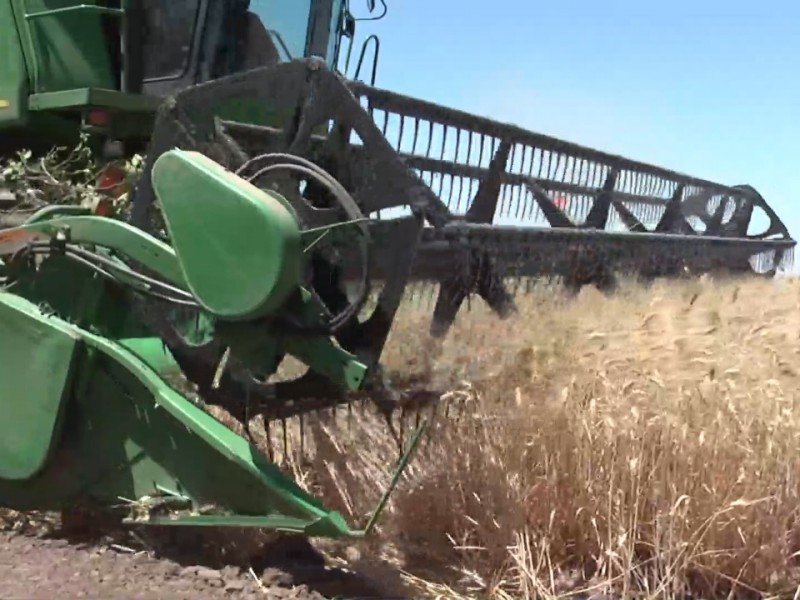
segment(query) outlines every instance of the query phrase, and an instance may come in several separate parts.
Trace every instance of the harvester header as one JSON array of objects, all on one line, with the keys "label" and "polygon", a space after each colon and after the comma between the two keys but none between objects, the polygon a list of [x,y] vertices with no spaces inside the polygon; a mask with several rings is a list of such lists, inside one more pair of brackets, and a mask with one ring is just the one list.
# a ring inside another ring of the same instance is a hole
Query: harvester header
[{"label": "harvester header", "polygon": [[[381,357],[402,300],[409,295],[435,300],[428,332],[444,337],[469,297],[479,296],[500,319],[515,314],[517,298],[543,280],[556,279],[571,293],[589,284],[611,293],[622,275],[644,279],[698,275],[772,276],[791,265],[795,241],[766,199],[750,186],[710,181],[375,87],[380,40],[368,35],[351,70],[356,23],[384,18],[386,3],[366,2],[367,15],[356,17],[348,0],[130,0],[86,1],[0,0],[0,158],[29,147],[26,160],[39,161],[51,147],[88,139],[92,157],[106,167],[102,180],[121,196],[120,160],[144,153],[144,167],[128,196],[130,213],[96,212],[86,204],[46,203],[23,182],[4,199],[0,220],[0,410],[0,504],[20,508],[57,508],[91,502],[110,509],[124,497],[131,512],[147,505],[147,523],[258,526],[316,535],[362,535],[291,480],[250,440],[250,420],[261,415],[265,427],[368,398],[403,446],[392,419],[412,390],[395,390],[381,368]],[[279,376],[285,357],[294,357],[308,369],[294,379]],[[242,424],[243,436],[212,415],[219,408]],[[397,484],[419,434],[405,451],[392,485]]]}]

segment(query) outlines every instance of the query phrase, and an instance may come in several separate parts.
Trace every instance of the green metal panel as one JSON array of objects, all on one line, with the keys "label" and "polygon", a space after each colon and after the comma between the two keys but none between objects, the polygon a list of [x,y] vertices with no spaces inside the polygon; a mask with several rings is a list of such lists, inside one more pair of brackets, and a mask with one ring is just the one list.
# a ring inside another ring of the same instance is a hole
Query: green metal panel
[{"label": "green metal panel", "polygon": [[[353,534],[339,514],[330,511],[288,479],[253,446],[171,388],[164,377],[180,370],[159,338],[150,336],[117,288],[66,257],[54,256],[44,261],[39,270],[25,273],[13,288],[16,293],[0,292],[0,331],[7,354],[17,353],[16,363],[4,356],[7,365],[20,371],[19,379],[8,379],[9,371],[1,370],[0,406],[6,423],[23,432],[32,413],[16,414],[20,392],[53,379],[63,382],[57,389],[70,391],[70,398],[53,397],[49,407],[65,406],[64,433],[45,467],[35,477],[15,482],[33,469],[29,465],[44,462],[45,454],[39,449],[38,459],[16,470],[6,451],[0,457],[0,504],[17,508],[58,507],[71,502],[93,500],[117,505],[120,497],[134,499],[168,493],[198,505],[212,503],[240,515],[253,517],[254,525],[282,527],[328,535]],[[39,344],[49,339],[65,339],[80,351],[74,379],[66,384],[60,374],[72,358],[66,350],[59,355],[60,361],[44,359],[30,360],[41,352]],[[8,446],[20,455],[28,447],[23,439],[2,433],[0,448]],[[31,362],[30,369],[21,368],[25,359]],[[49,444],[54,436],[39,437]]]},{"label": "green metal panel", "polygon": [[160,156],[153,168],[153,186],[162,207],[169,234],[189,288],[200,304],[213,315],[227,319],[253,318],[280,307],[291,293],[297,290],[300,281],[303,255],[299,228],[293,216],[283,203],[268,193],[241,179],[200,153],[172,150]]},{"label": "green metal panel", "polygon": [[[157,355],[162,342],[157,338],[150,339],[151,353],[139,338],[137,354],[116,343],[41,312],[38,306],[16,295],[0,292],[0,304],[8,309],[0,314],[4,324],[9,315],[43,330],[56,328],[74,344],[81,338],[94,353],[84,353],[81,370],[70,405],[72,414],[66,419],[65,436],[53,459],[38,477],[20,483],[0,478],[0,499],[3,505],[20,508],[61,505],[78,499],[117,503],[120,497],[134,499],[171,492],[175,497],[193,501],[197,505],[212,502],[236,513],[256,517],[254,525],[285,527],[295,531],[326,535],[348,535],[353,533],[339,514],[327,510],[269,463],[254,446],[168,387],[158,373],[145,362],[144,357]],[[4,387],[0,400],[4,411],[8,411],[13,401]],[[26,387],[43,376],[43,371],[27,374]],[[4,422],[24,429],[24,422],[4,417]]]},{"label": "green metal panel", "polygon": [[97,107],[115,109],[128,112],[145,112],[154,113],[161,102],[160,98],[146,95],[130,94],[112,90],[93,88],[81,88],[52,92],[32,94],[28,100],[30,111],[41,111],[91,107]]},{"label": "green metal panel", "polygon": [[[145,140],[149,139],[158,106],[162,99],[153,96],[127,93],[111,90],[92,88],[79,89],[33,94],[27,99],[30,112],[31,131],[34,127],[35,120],[44,117],[54,118],[59,115],[73,114],[73,118],[69,123],[68,133],[71,133],[70,144],[77,142],[79,130],[79,120],[74,118],[84,112],[94,108],[101,109],[109,115],[109,124],[100,130],[85,127],[86,131],[102,134],[115,139],[136,139]],[[51,132],[45,131],[39,134],[49,139],[54,136]]]},{"label": "green metal panel", "polygon": [[80,240],[84,243],[96,244],[107,247],[116,248],[138,262],[144,264],[172,283],[184,287],[185,283],[179,262],[172,248],[141,230],[121,221],[93,216],[65,216],[57,219],[31,222],[17,228],[0,231],[0,254],[7,255],[25,247],[30,241],[55,237],[61,232],[68,232],[72,238]]},{"label": "green metal panel", "polygon": [[28,304],[16,296],[6,295],[0,299],[0,337],[3,341],[0,363],[0,404],[3,416],[0,420],[0,478],[15,480],[30,478],[42,469],[59,437],[58,432],[65,403],[70,391],[79,347],[79,338],[68,329],[51,322],[43,314],[24,310],[21,305]]},{"label": "green metal panel", "polygon": [[21,125],[25,122],[26,110],[26,99],[29,88],[28,74],[25,64],[22,43],[19,35],[10,0],[0,0],[0,58],[0,103],[0,129],[8,127]]},{"label": "green metal panel", "polygon": [[26,50],[31,54],[30,61],[35,64],[32,86],[33,92],[45,92],[88,87],[114,89],[116,79],[112,68],[102,24],[104,12],[99,11],[96,0],[15,0],[17,11],[17,21],[23,20],[28,43]]}]

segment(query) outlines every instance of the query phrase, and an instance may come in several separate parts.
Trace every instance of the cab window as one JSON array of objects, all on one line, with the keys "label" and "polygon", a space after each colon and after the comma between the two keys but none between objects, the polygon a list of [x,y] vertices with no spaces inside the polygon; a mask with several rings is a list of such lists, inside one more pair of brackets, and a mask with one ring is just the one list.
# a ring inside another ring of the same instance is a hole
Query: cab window
[{"label": "cab window", "polygon": [[[307,44],[309,20],[312,0],[251,0],[249,10],[256,15],[272,37],[275,45],[279,52],[281,61],[286,61],[304,56]],[[286,56],[287,51],[290,56]]]},{"label": "cab window", "polygon": [[144,49],[143,75],[146,81],[177,78],[184,74],[189,64],[193,39],[199,11],[200,0],[186,0],[165,2],[164,0],[141,0],[144,18],[144,25],[142,33]]}]

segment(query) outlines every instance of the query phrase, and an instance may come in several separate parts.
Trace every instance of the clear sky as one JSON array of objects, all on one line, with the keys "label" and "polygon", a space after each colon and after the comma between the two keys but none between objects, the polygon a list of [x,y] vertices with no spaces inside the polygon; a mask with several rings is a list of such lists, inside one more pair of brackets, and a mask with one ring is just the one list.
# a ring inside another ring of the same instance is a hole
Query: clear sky
[{"label": "clear sky", "polygon": [[[376,85],[545,133],[730,185],[746,183],[758,189],[787,225],[793,237],[800,237],[800,147],[800,79],[793,69],[800,68],[800,1],[784,0],[516,0],[489,2],[474,0],[387,0],[388,14],[378,22],[359,22],[355,54],[363,37],[375,32],[382,40]],[[358,15],[365,14],[366,0],[351,0],[351,10]]]}]

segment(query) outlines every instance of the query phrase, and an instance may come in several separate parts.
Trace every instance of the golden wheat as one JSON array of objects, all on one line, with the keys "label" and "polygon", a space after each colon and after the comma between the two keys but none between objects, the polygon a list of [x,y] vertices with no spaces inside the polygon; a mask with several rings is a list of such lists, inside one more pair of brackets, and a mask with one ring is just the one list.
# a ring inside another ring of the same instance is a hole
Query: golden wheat
[{"label": "golden wheat", "polygon": [[[709,598],[737,592],[793,593],[800,580],[794,555],[800,548],[797,514],[800,477],[800,412],[796,404],[800,347],[800,283],[791,280],[718,283],[707,279],[686,283],[666,282],[644,289],[631,284],[611,298],[587,289],[574,301],[547,291],[528,298],[515,318],[501,322],[480,306],[461,316],[449,337],[438,346],[426,336],[427,313],[409,308],[391,335],[385,359],[391,373],[450,387],[461,400],[460,418],[440,416],[432,427],[431,438],[416,457],[381,526],[380,548],[401,564],[419,594],[492,598],[550,598],[584,589],[588,595],[613,592],[671,599],[689,591]],[[398,450],[377,418],[357,417],[349,432],[316,424],[315,488],[337,509],[361,520],[386,484]]]}]

